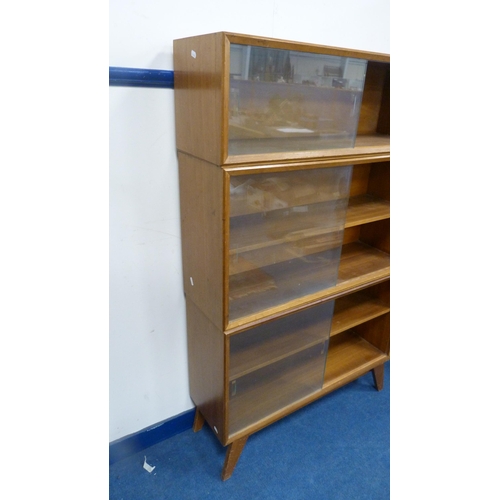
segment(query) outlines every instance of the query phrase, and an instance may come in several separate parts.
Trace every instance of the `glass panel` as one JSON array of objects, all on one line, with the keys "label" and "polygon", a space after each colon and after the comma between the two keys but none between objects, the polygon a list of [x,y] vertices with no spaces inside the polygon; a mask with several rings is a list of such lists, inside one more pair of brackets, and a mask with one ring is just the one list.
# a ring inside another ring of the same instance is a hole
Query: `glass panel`
[{"label": "glass panel", "polygon": [[231,44],[230,53],[229,150],[229,155],[316,150],[354,146],[367,64],[367,60],[268,48]]},{"label": "glass panel", "polygon": [[229,321],[332,287],[336,284],[350,184],[352,166],[238,176],[231,176],[230,195],[229,303]]},{"label": "glass panel", "polygon": [[229,388],[230,399],[229,412],[229,433],[233,434],[252,424],[321,389],[322,385],[334,304],[332,301],[265,324],[231,337],[230,344],[230,365]]}]

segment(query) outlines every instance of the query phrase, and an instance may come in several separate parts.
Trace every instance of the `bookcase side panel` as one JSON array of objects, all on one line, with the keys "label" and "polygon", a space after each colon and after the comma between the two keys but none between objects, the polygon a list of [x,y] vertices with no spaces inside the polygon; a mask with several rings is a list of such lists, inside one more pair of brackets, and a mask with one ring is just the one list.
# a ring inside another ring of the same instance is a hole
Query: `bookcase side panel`
[{"label": "bookcase side panel", "polygon": [[184,290],[186,295],[198,306],[217,328],[222,330],[223,314],[223,205],[223,172],[220,168],[179,152],[179,174],[181,205],[181,224]]},{"label": "bookcase side panel", "polygon": [[188,297],[186,301],[188,341],[188,356],[190,396],[194,403],[201,412],[206,421],[211,427],[221,442],[225,445],[224,404],[224,336]]},{"label": "bookcase side panel", "polygon": [[224,40],[222,34],[214,34],[178,40],[174,40],[174,74],[176,121],[176,141],[178,149],[215,164],[220,164],[222,159],[223,87],[223,55]]}]

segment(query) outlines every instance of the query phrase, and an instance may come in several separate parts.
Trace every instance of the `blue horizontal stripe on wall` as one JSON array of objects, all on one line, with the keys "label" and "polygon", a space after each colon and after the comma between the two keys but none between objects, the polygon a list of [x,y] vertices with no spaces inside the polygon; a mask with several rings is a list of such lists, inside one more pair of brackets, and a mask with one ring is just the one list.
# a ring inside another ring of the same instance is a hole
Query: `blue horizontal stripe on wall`
[{"label": "blue horizontal stripe on wall", "polygon": [[109,464],[112,464],[178,434],[192,428],[195,414],[195,408],[189,410],[155,425],[110,443],[109,448]]},{"label": "blue horizontal stripe on wall", "polygon": [[174,89],[174,72],[170,70],[140,69],[135,68],[109,67],[109,86],[116,86],[142,87],[157,88],[165,88]]}]

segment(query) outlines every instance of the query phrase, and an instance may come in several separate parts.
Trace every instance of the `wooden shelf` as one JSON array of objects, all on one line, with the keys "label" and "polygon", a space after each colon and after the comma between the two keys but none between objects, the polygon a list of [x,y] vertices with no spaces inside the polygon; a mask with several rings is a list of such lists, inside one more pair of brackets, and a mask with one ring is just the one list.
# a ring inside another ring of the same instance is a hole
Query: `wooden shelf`
[{"label": "wooden shelf", "polygon": [[[270,338],[257,342],[250,342],[246,345],[240,346],[238,350],[231,351],[231,364],[229,379],[231,381],[316,345],[324,342],[325,338],[316,324],[310,324],[305,328],[287,331],[286,335]],[[351,329],[359,325],[390,312],[390,308],[380,300],[363,291],[348,295],[336,300],[330,335],[334,336]]]},{"label": "wooden shelf", "polygon": [[346,228],[376,221],[390,218],[390,205],[389,201],[378,198],[368,195],[361,195],[350,199],[347,211],[345,225]]},{"label": "wooden shelf", "polygon": [[[251,314],[292,301],[301,295],[306,296],[323,289],[331,287],[335,280],[337,273],[337,264],[334,259],[336,255],[331,252],[324,252],[308,256],[307,260],[301,258],[293,259],[270,266],[230,276],[230,317],[234,318]],[[254,279],[258,273],[262,286]],[[250,289],[248,283],[256,283]],[[340,257],[340,246],[337,253]]]},{"label": "wooden shelf", "polygon": [[[267,249],[271,247],[277,247],[284,244],[289,245],[297,244],[297,247],[303,247],[307,245],[301,243],[318,237],[331,236],[331,240],[337,245],[342,243],[342,233],[338,234],[342,229],[337,226],[325,226],[315,227],[305,230],[299,230],[287,233],[285,236],[260,241],[257,239],[251,240],[252,235],[260,232],[259,228],[254,228],[249,226],[247,231],[240,231],[243,235],[244,239],[238,241],[239,245],[230,249],[228,254],[231,256],[243,255],[248,252],[253,252],[257,250]],[[235,274],[239,271],[235,263],[234,271],[229,274]],[[253,267],[263,267],[263,265],[256,265]],[[288,258],[295,255],[289,253]]]},{"label": "wooden shelf", "polygon": [[388,254],[363,243],[355,242],[343,246],[336,287],[338,290],[356,286],[359,283],[367,283],[385,276],[389,278],[390,268],[390,258]]},{"label": "wooden shelf", "polygon": [[[319,205],[318,210],[299,219],[263,219],[255,221],[247,221],[243,220],[231,227],[231,239],[229,276],[296,258],[302,257],[337,247],[342,243],[342,228],[331,219],[332,207],[327,203]],[[346,228],[390,218],[390,209],[389,202],[369,195],[363,195],[350,199],[347,211],[345,226]]]},{"label": "wooden shelf", "polygon": [[343,379],[348,378],[355,372],[361,372],[369,370],[374,364],[389,360],[388,356],[361,337],[357,335],[351,330],[339,334],[331,338],[329,348],[326,364],[323,388],[339,384]]},{"label": "wooden shelf", "polygon": [[[278,210],[273,213],[245,215],[235,217],[231,217],[230,230],[230,247],[229,254],[232,255],[265,247],[299,240],[308,237],[343,230],[343,225],[341,221],[337,222],[331,214],[336,210],[343,210],[338,201],[321,202]],[[343,199],[344,208],[347,200]],[[298,211],[293,213],[294,208]]]},{"label": "wooden shelf", "polygon": [[353,294],[347,295],[336,300],[330,335],[333,336],[350,329],[365,322],[380,316],[389,312],[390,308],[380,300],[375,298],[368,294],[363,292],[358,292]]},{"label": "wooden shelf", "polygon": [[245,216],[231,217],[230,232],[231,237],[229,255],[236,255],[268,247],[297,242],[306,239],[343,230],[343,226],[340,222],[336,223],[332,215],[339,206],[335,202],[327,202],[323,203],[316,203],[309,206],[305,204],[303,212],[292,213],[294,208],[298,210],[303,207],[291,207],[291,209],[280,210],[265,216],[261,214]]},{"label": "wooden shelf", "polygon": [[[354,242],[343,246],[338,271],[337,282],[335,286],[330,286],[334,279],[332,262],[318,258],[316,262],[311,262],[308,267],[296,272],[282,272],[278,274],[274,273],[273,266],[263,270],[273,272],[274,280],[271,274],[264,273],[268,280],[262,279],[262,285],[255,283],[248,294],[248,283],[255,273],[253,272],[239,281],[233,281],[230,286],[230,293],[241,298],[230,300],[232,318],[228,326],[229,330],[265,315],[271,315],[278,311],[300,306],[306,302],[317,301],[320,297],[343,295],[351,289],[362,287],[371,282],[376,282],[388,278],[390,274],[390,259],[388,254],[360,242]],[[297,294],[297,286],[299,282],[305,291],[303,298]],[[307,288],[307,283],[314,283],[315,291]]]},{"label": "wooden shelf", "polygon": [[[309,255],[313,259],[315,254],[338,250],[342,243],[342,231],[335,231],[335,228],[318,228],[302,232],[299,238],[298,234],[291,234],[289,239],[287,238],[271,241],[267,245],[263,244],[258,248],[247,247],[241,250],[237,253],[230,254],[229,265],[229,276],[233,277],[239,274],[254,270],[270,268],[285,262],[290,262],[295,259],[306,259]],[[270,271],[271,276],[276,273]]]}]

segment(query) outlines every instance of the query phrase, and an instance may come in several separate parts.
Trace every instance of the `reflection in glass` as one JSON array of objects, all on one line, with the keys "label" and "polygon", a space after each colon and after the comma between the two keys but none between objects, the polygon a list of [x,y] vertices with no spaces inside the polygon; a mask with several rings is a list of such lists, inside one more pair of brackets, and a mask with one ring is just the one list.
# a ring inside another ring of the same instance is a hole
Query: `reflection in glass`
[{"label": "reflection in glass", "polygon": [[229,319],[232,320],[261,311],[336,285],[350,185],[352,166],[248,175],[232,176],[230,188],[229,299]]},{"label": "reflection in glass", "polygon": [[367,60],[286,50],[231,44],[230,56],[229,148],[229,155],[324,149],[353,146],[355,138],[367,64]]},{"label": "reflection in glass", "polygon": [[229,392],[229,433],[233,434],[286,407],[320,390],[322,386],[334,305],[334,300],[270,322],[232,336],[230,342]]}]

